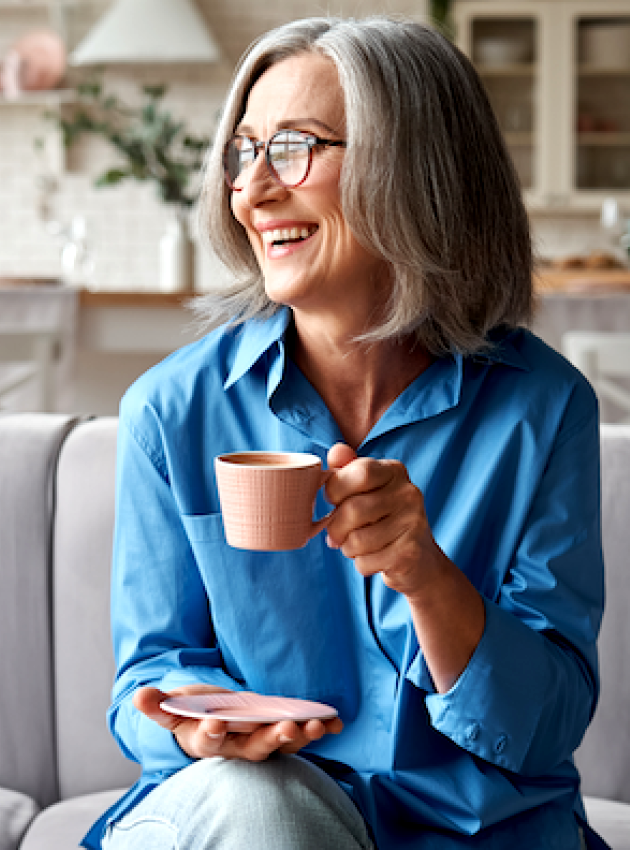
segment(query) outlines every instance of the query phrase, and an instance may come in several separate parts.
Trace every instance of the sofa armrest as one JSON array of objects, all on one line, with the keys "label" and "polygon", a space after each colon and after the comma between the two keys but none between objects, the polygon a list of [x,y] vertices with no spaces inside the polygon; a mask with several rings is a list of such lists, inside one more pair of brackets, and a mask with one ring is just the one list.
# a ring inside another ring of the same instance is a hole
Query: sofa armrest
[{"label": "sofa armrest", "polygon": [[592,797],[585,797],[584,802],[588,820],[592,828],[615,850],[630,850],[630,805],[625,803]]},{"label": "sofa armrest", "polygon": [[53,697],[50,607],[51,542],[53,509],[53,484],[60,447],[77,421],[73,416],[53,414],[2,414],[0,418],[0,603],[0,683],[0,786],[27,794],[43,807],[57,798],[57,788],[53,720]]},{"label": "sofa armrest", "polygon": [[38,804],[25,794],[0,787],[0,850],[18,850],[22,837],[39,810]]},{"label": "sofa armrest", "polygon": [[53,582],[55,694],[55,720],[58,751],[59,796],[64,800],[78,795],[131,785],[139,777],[140,767],[124,757],[106,726],[106,712],[110,702],[115,669],[110,627],[110,583],[114,522],[116,453],[118,422],[114,417],[103,417],[80,423],[65,441],[58,462],[53,548],[55,567]]}]

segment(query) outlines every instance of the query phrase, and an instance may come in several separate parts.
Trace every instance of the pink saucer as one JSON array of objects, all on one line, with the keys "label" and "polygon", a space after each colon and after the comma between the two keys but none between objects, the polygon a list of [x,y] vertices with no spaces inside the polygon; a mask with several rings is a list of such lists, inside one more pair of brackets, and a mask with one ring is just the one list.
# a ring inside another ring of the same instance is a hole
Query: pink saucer
[{"label": "pink saucer", "polygon": [[162,709],[173,714],[198,719],[210,717],[222,720],[255,723],[273,723],[285,720],[303,722],[313,719],[327,720],[336,717],[338,713],[335,708],[321,703],[298,699],[273,696],[265,696],[250,692],[231,692],[227,693],[206,694],[170,697],[161,703]]}]

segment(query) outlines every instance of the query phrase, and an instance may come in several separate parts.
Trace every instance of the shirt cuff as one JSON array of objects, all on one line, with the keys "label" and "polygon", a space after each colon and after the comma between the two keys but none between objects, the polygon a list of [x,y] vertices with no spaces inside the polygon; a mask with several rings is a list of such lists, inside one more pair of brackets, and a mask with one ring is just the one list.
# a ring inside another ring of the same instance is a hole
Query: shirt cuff
[{"label": "shirt cuff", "polygon": [[504,769],[519,772],[527,755],[539,722],[548,682],[548,665],[544,649],[544,637],[495,604],[486,600],[486,621],[484,633],[468,665],[453,687],[446,694],[429,693],[425,700],[433,727],[465,750]]}]

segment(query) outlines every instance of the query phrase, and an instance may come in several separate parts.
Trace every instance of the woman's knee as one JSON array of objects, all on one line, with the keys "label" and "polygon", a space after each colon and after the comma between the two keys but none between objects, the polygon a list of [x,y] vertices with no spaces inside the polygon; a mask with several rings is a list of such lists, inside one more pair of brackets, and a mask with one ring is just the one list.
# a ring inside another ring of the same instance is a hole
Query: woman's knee
[{"label": "woman's knee", "polygon": [[[250,846],[292,850],[300,848],[334,848],[338,850],[360,850],[371,846],[363,819],[350,799],[329,776],[309,762],[299,757],[278,754],[263,762],[254,763],[240,760],[214,760],[207,767],[208,775],[212,775],[212,788],[208,799],[214,798],[221,815],[221,829],[226,834],[234,829],[243,848],[249,840]],[[238,813],[238,824],[234,823],[234,813]],[[260,843],[264,834],[266,842]]]},{"label": "woman's knee", "polygon": [[[242,760],[208,759],[198,761],[171,777],[147,796],[120,824],[120,828],[129,830],[143,817],[149,830],[156,831],[155,820],[171,825],[175,832],[176,844],[154,844],[158,849],[197,850],[240,850],[248,846],[263,850],[306,850],[328,848],[336,850],[361,850],[370,846],[364,822],[352,802],[333,780],[315,766],[296,756],[276,755],[265,761],[254,763]],[[126,846],[148,846],[143,837],[142,845],[131,842]],[[163,831],[160,839],[168,840],[167,832]]]}]

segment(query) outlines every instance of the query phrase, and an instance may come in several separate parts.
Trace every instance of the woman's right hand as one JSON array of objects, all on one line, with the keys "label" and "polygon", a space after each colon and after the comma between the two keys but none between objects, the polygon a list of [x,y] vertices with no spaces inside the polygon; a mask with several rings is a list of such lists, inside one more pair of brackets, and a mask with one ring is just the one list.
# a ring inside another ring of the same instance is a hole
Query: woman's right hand
[{"label": "woman's right hand", "polygon": [[151,687],[140,688],[134,695],[133,702],[136,708],[161,726],[171,731],[182,750],[193,759],[198,759],[219,756],[230,759],[237,758],[258,762],[267,759],[273,752],[296,753],[312,741],[320,739],[324,734],[339,734],[344,726],[339,717],[326,721],[312,720],[302,723],[286,720],[271,724],[239,724],[239,732],[228,732],[228,722],[214,718],[194,719],[171,714],[160,708],[160,703],[169,697],[224,692],[229,692],[224,689],[208,685],[192,685],[173,690],[166,693]]}]

